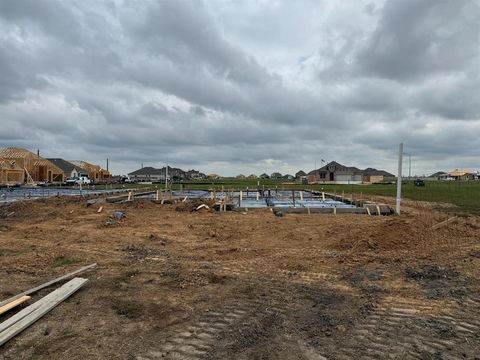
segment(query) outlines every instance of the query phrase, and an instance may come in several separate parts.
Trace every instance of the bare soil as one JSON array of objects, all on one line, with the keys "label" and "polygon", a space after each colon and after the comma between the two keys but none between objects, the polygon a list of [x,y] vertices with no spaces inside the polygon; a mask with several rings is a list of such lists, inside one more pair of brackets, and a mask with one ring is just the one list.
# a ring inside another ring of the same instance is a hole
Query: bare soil
[{"label": "bare soil", "polygon": [[[388,216],[306,214],[277,217],[265,209],[245,212],[191,211],[195,206],[156,204],[147,200],[118,205],[103,204],[103,212],[97,213],[98,205],[86,206],[85,200],[71,197],[20,202],[0,208],[0,300],[96,261],[99,268],[81,275],[90,279],[86,286],[33,325],[0,348],[0,359],[366,359],[480,359],[480,223],[477,217],[464,218],[434,231],[432,225],[446,219],[446,215],[436,213],[426,204],[409,202],[401,216]],[[35,295],[30,303],[50,292],[50,287]],[[119,220],[112,216],[114,211],[123,211],[126,217]],[[0,315],[2,322],[15,312]]]}]

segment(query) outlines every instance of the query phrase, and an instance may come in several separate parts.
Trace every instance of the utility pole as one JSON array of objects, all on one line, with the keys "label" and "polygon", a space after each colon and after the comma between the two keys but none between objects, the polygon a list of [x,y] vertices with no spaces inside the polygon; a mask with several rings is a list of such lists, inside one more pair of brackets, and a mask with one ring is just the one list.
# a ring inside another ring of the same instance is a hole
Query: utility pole
[{"label": "utility pole", "polygon": [[403,143],[399,143],[399,158],[398,163],[397,184],[397,188],[396,207],[396,211],[397,215],[400,215],[401,211],[400,209],[401,205],[401,194],[402,176],[402,172],[403,152]]},{"label": "utility pole", "polygon": [[167,189],[168,185],[168,164],[166,165],[165,176],[165,190]]}]

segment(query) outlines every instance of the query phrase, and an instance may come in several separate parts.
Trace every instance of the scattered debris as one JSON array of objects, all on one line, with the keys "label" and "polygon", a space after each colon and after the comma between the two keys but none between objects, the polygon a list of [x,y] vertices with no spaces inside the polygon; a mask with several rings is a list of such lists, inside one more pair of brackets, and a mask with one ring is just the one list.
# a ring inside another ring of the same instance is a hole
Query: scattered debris
[{"label": "scattered debris", "polygon": [[211,208],[209,206],[205,204],[202,204],[198,206],[195,210],[196,211],[198,211],[202,209],[203,208],[207,209],[207,210]]},{"label": "scattered debris", "polygon": [[143,245],[139,244],[140,245],[134,244],[129,244],[122,247],[121,246],[121,250],[127,253],[128,253],[128,258],[132,260],[142,260],[146,258],[154,253],[152,249],[148,248]]},{"label": "scattered debris", "polygon": [[103,209],[103,206],[101,206],[97,211],[97,213],[101,213]]},{"label": "scattered debris", "polygon": [[278,217],[283,217],[283,213],[284,212],[274,209],[272,211],[275,216]]},{"label": "scattered debris", "polygon": [[113,214],[113,216],[115,219],[120,220],[124,218],[125,217],[125,213],[121,211],[115,211]]}]

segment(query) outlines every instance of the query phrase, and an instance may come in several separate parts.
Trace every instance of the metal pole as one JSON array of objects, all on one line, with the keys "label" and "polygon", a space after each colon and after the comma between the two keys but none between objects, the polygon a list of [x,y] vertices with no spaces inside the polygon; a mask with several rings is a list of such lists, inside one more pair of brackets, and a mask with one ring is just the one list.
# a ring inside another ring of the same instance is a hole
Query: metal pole
[{"label": "metal pole", "polygon": [[399,148],[398,172],[397,175],[397,187],[396,208],[396,212],[399,216],[401,212],[400,208],[401,200],[401,195],[402,175],[402,171],[403,151],[403,143],[400,143]]}]

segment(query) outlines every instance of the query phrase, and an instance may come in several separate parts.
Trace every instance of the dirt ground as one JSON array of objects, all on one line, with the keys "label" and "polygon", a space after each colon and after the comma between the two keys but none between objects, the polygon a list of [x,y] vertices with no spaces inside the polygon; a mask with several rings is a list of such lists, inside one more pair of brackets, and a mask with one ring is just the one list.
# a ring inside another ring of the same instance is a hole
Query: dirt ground
[{"label": "dirt ground", "polygon": [[[480,359],[480,222],[478,218],[462,218],[440,229],[432,230],[432,225],[446,219],[446,215],[434,212],[428,204],[408,203],[402,216],[388,216],[305,214],[276,217],[267,209],[245,212],[190,212],[188,206],[154,204],[147,200],[118,205],[104,204],[103,213],[97,213],[98,205],[86,206],[85,200],[56,198],[47,200],[27,201],[0,207],[0,300],[88,264],[98,262],[97,268],[82,275],[90,280],[87,285],[40,320],[0,348],[0,359],[390,359]],[[125,219],[108,219],[116,209],[125,212]],[[29,303],[52,291],[53,287],[40,291]],[[1,322],[16,312],[10,312],[0,316]]]}]

